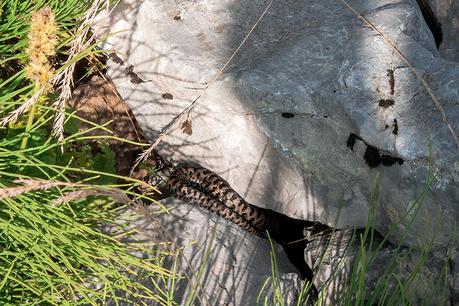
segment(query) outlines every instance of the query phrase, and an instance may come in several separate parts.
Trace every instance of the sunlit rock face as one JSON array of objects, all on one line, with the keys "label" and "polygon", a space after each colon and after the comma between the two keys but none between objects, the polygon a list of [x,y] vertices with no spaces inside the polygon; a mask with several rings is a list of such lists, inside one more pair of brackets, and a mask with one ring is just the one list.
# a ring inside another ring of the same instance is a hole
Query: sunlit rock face
[{"label": "sunlit rock face", "polygon": [[[267,6],[266,1],[123,1],[100,29],[112,32],[103,48],[117,50],[119,58],[110,59],[108,73],[153,141],[158,131],[202,93],[197,105],[190,113],[193,135],[183,134],[177,125],[160,146],[160,153],[176,160],[194,161],[220,174],[251,203],[276,210],[296,218],[316,220],[341,228],[365,226],[369,213],[374,212],[377,229],[396,243],[403,236],[406,245],[421,246],[433,238],[437,246],[449,243],[458,233],[455,223],[459,216],[459,152],[447,123],[456,134],[459,130],[459,63],[444,59],[438,51],[433,37],[415,1],[349,1],[350,5],[382,32],[387,40],[394,43],[410,64],[406,63],[382,37],[339,1],[275,1],[242,47],[215,82],[208,84],[232,55]],[[425,80],[444,111],[444,117],[424,86],[413,73],[413,68]]]}]

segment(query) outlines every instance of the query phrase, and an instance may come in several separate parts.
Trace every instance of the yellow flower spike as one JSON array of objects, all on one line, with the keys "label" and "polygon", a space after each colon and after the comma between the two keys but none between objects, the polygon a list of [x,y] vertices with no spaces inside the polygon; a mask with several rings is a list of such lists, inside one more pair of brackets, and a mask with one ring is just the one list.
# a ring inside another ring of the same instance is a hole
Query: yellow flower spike
[{"label": "yellow flower spike", "polygon": [[[54,70],[48,61],[48,57],[56,54],[57,36],[57,27],[55,18],[50,7],[45,7],[32,14],[30,22],[30,28],[28,36],[29,41],[25,52],[28,58],[28,62],[25,68],[26,77],[35,83],[34,94],[39,93],[43,96],[52,89],[53,83]],[[36,110],[36,103],[41,100],[39,96],[32,107],[31,107],[25,130],[26,134],[22,140],[20,148],[24,150],[27,146],[29,136],[28,134],[32,127]]]},{"label": "yellow flower spike", "polygon": [[28,58],[28,63],[26,67],[26,76],[38,86],[47,90],[51,89],[52,78],[54,74],[54,70],[48,62],[48,57],[55,55],[56,51],[57,37],[57,27],[54,16],[50,7],[46,7],[32,14],[30,24],[30,28],[28,36],[29,40],[28,46],[25,52]]}]

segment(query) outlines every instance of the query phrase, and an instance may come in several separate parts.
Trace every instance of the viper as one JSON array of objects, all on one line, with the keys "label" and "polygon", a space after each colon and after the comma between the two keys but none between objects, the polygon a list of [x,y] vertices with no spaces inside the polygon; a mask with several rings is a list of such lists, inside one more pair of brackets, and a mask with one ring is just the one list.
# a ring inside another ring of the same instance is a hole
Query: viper
[{"label": "viper", "polygon": [[184,167],[178,169],[172,173],[167,183],[167,188],[172,192],[174,196],[186,202],[198,205],[236,224],[248,232],[257,236],[266,237],[266,226],[268,221],[265,213],[259,208],[246,202],[225,180],[206,168]]},{"label": "viper", "polygon": [[[313,272],[304,261],[304,250],[308,242],[304,234],[305,229],[313,234],[327,230],[327,227],[317,222],[294,219],[275,211],[259,207],[249,203],[233,189],[227,181],[215,173],[203,167],[183,166],[170,169],[165,187],[167,195],[171,195],[183,201],[206,209],[234,223],[246,231],[262,238],[270,238],[282,245],[290,261],[299,271],[302,278],[312,282]],[[312,296],[317,296],[317,289],[312,285]]]}]

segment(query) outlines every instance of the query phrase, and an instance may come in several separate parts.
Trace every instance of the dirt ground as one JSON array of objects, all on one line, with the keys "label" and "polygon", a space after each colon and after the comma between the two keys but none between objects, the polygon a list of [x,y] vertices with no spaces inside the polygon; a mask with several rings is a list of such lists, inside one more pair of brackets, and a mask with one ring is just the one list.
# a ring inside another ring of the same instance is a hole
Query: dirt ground
[{"label": "dirt ground", "polygon": [[[106,135],[125,139],[139,143],[149,144],[143,132],[129,107],[121,98],[112,82],[104,77],[94,75],[87,82],[83,83],[75,88],[70,105],[76,111],[76,115],[86,120],[102,125],[106,124],[107,130],[97,129],[90,131],[87,135],[96,136],[101,136]],[[124,176],[128,176],[134,162],[139,155],[148,146],[141,146],[128,143],[111,138],[103,139],[108,142],[116,157],[117,173]],[[147,176],[146,170],[136,169],[132,176],[136,178],[141,179]],[[156,155],[154,152],[147,162],[150,166],[154,167],[156,163]],[[87,123],[81,122],[81,129],[86,130],[94,126]],[[89,143],[93,149],[97,150],[98,144],[94,139]]]}]

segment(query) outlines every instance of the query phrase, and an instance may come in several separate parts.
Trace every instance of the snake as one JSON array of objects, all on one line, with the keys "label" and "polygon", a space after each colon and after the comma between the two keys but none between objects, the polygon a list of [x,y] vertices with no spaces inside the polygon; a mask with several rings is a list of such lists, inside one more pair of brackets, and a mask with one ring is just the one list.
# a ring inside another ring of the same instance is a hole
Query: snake
[{"label": "snake", "polygon": [[[202,167],[185,166],[172,169],[165,186],[171,195],[183,201],[203,208],[216,214],[237,225],[247,232],[263,238],[270,238],[282,245],[290,261],[298,270],[303,279],[313,281],[313,272],[304,259],[304,251],[308,241],[303,234],[305,229],[314,234],[326,230],[327,227],[317,222],[295,219],[275,211],[259,207],[249,203],[233,189],[227,181],[212,171]],[[311,291],[312,297],[316,299],[318,295],[316,287],[312,284]]]},{"label": "snake", "polygon": [[167,187],[175,197],[180,199],[188,203],[194,204],[204,208],[234,223],[249,233],[266,238],[267,222],[267,216],[261,209],[247,202],[222,178],[213,172],[205,168],[198,168],[189,166],[175,170],[171,175],[167,183]]},{"label": "snake", "polygon": [[[291,218],[278,212],[260,207],[249,203],[233,189],[227,181],[212,171],[200,166],[185,166],[173,169],[166,184],[166,189],[175,197],[185,202],[199,206],[212,212],[237,225],[249,233],[266,238],[268,233],[276,241],[280,240],[284,241],[289,235],[290,241],[286,241],[288,243],[298,239],[304,238],[303,231],[305,228],[314,233],[322,231],[325,229],[320,223],[313,221],[309,221]],[[292,236],[292,232],[296,232],[296,236]],[[284,233],[288,228],[290,233]]]}]

